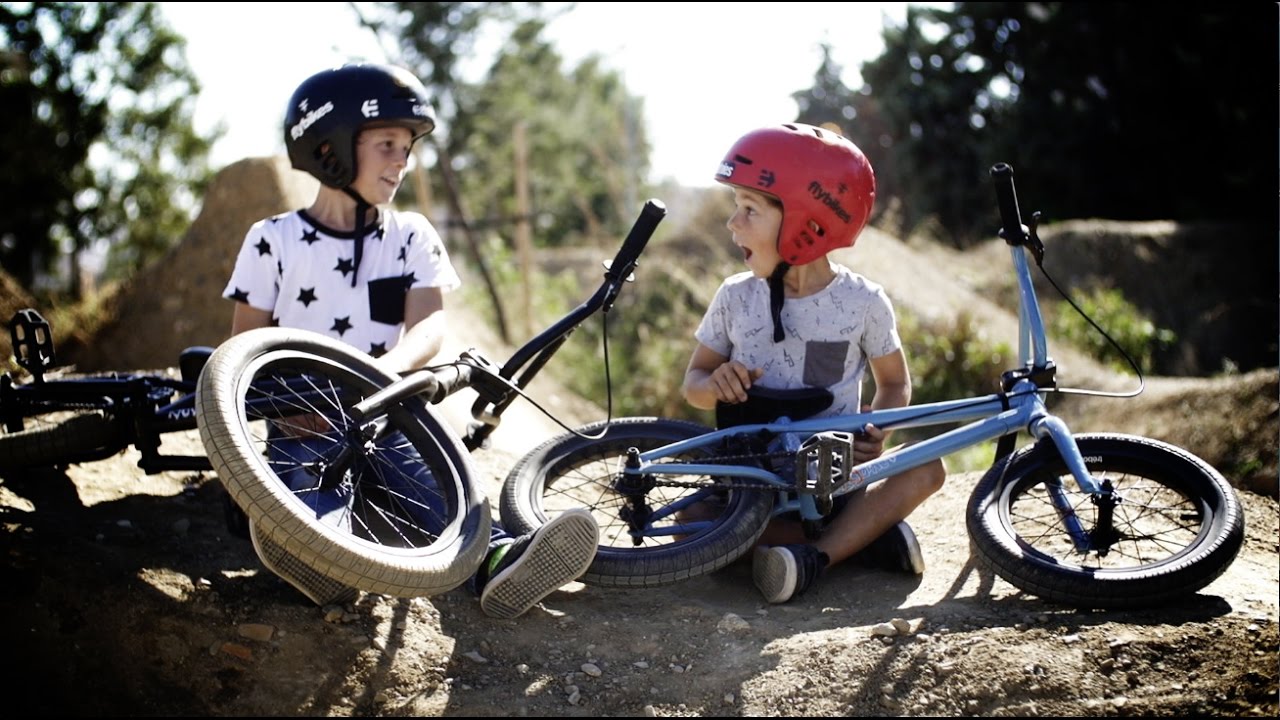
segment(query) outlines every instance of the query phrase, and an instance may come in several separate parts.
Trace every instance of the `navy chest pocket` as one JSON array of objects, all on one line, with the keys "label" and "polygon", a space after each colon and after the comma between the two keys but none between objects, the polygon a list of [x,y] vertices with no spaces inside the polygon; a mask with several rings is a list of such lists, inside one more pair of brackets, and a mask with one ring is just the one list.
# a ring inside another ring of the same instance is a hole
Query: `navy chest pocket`
[{"label": "navy chest pocket", "polygon": [[370,316],[371,321],[389,325],[397,325],[404,322],[405,314],[405,300],[411,281],[410,275],[372,280],[367,284]]}]

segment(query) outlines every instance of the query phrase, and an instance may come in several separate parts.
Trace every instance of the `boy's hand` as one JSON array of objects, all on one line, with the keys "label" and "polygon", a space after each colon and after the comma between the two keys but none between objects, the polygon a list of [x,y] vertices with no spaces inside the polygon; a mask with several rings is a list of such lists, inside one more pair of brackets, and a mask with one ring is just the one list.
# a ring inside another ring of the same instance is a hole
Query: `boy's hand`
[{"label": "boy's hand", "polygon": [[887,434],[882,430],[871,424],[866,424],[863,429],[855,434],[853,453],[855,463],[862,463],[877,458],[882,454],[884,441]]},{"label": "boy's hand", "polygon": [[748,369],[745,365],[737,361],[730,360],[717,367],[708,377],[708,381],[717,401],[727,403],[741,403],[747,400],[747,391],[763,374],[763,368]]}]

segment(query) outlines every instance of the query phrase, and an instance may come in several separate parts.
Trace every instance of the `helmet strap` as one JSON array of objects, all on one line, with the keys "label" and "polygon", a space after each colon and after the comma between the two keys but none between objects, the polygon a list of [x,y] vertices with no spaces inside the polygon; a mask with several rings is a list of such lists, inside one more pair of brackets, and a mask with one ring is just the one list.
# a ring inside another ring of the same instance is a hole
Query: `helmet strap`
[{"label": "helmet strap", "polygon": [[784,261],[778,264],[770,276],[768,281],[770,293],[770,305],[771,315],[774,327],[774,343],[782,342],[785,336],[781,318],[781,313],[785,298],[784,277],[792,266]]},{"label": "helmet strap", "polygon": [[349,187],[345,187],[343,191],[356,201],[353,269],[351,283],[352,287],[356,286],[359,267],[362,259],[364,238],[367,225],[366,217],[368,212],[372,207],[361,195]]}]

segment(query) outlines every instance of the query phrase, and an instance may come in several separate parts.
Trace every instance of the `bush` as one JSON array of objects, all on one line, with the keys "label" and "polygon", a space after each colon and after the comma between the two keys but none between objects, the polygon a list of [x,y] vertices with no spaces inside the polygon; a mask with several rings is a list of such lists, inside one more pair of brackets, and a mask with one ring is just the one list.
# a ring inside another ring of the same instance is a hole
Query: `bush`
[{"label": "bush", "polygon": [[1110,335],[1114,344],[1095,328],[1083,317],[1066,303],[1059,303],[1049,324],[1051,332],[1071,343],[1088,350],[1093,356],[1122,371],[1131,369],[1125,355],[1131,358],[1145,374],[1151,371],[1155,354],[1176,342],[1176,334],[1171,330],[1159,328],[1140,310],[1126,299],[1120,289],[1095,287],[1076,302],[1081,310]]}]

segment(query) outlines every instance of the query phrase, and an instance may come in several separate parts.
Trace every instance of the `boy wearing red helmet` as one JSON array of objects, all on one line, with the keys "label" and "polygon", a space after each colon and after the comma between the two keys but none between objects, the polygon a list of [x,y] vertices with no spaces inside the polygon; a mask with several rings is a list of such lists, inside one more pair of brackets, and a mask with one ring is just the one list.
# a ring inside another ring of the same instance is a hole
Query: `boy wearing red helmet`
[{"label": "boy wearing red helmet", "polygon": [[[412,145],[436,127],[427,91],[418,79],[401,68],[376,64],[351,64],[318,73],[305,80],[293,94],[285,117],[284,134],[291,165],[320,179],[321,186],[311,207],[261,220],[248,231],[223,297],[236,301],[231,335],[270,325],[305,329],[332,336],[376,357],[381,367],[395,374],[419,368],[440,351],[445,329],[443,294],[461,285],[440,236],[424,215],[387,208],[402,182]],[[564,584],[579,577],[592,562],[598,542],[598,526],[588,511],[565,512],[529,535],[513,539],[495,524],[487,555],[470,583],[487,615],[503,618],[515,617]],[[355,598],[355,591],[307,567],[251,525],[248,533],[265,566],[321,605]],[[280,468],[297,465],[283,459],[308,456],[305,439],[272,426],[269,459]],[[434,482],[416,455],[389,468],[433,496]],[[332,511],[352,501],[350,493],[338,487],[316,502]],[[298,492],[314,486],[315,481],[281,469],[280,478]],[[438,523],[439,514],[424,507],[422,524]]]},{"label": "boy wearing red helmet", "polygon": [[[828,259],[830,251],[853,246],[870,216],[876,184],[870,163],[854,144],[836,132],[797,123],[755,130],[739,139],[723,159],[715,179],[733,188],[735,209],[727,224],[749,270],[724,280],[696,332],[697,345],[686,372],[683,391],[688,403],[703,410],[745,402],[751,386],[779,389],[827,388],[835,399],[820,415],[852,414],[862,410],[861,383],[868,367],[876,384],[870,409],[901,407],[910,403],[911,381],[890,301],[881,286]],[[753,579],[770,603],[784,603],[807,590],[825,569],[853,557],[920,575],[925,567],[914,535],[903,519],[944,483],[945,469],[940,459],[840,497],[834,516],[816,541],[808,542],[800,523],[779,517],[771,522],[753,556]],[[882,455],[887,432],[869,425],[855,443],[854,458],[858,464]]]}]

